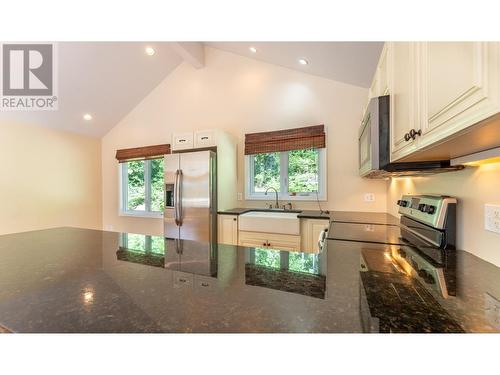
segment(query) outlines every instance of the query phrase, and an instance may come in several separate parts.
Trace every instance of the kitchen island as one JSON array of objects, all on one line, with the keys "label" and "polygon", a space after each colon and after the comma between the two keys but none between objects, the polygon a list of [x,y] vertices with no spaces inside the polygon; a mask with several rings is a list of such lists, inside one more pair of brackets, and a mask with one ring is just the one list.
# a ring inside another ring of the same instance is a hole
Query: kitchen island
[{"label": "kitchen island", "polygon": [[[0,326],[12,332],[126,333],[155,332],[325,332],[498,332],[494,303],[500,277],[498,268],[465,252],[457,251],[457,294],[445,300],[429,292],[422,301],[401,301],[386,292],[395,279],[405,276],[369,274],[360,268],[360,254],[329,242],[324,250],[318,254],[172,240],[159,237],[72,228],[51,229],[0,236]],[[411,317],[398,315],[398,309],[411,304],[410,312],[422,305],[422,312]],[[408,277],[404,282],[424,294],[426,288]]]}]

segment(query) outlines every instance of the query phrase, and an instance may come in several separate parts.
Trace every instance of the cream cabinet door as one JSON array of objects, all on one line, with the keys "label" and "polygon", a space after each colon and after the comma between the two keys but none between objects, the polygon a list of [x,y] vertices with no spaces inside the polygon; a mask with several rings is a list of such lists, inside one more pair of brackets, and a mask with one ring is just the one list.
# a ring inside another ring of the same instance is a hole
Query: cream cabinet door
[{"label": "cream cabinet door", "polygon": [[500,60],[499,55],[499,43],[469,42],[429,42],[421,44],[421,75],[420,84],[422,120],[421,125],[422,134],[419,140],[419,148],[425,147],[452,135],[493,115],[500,112],[499,97]]},{"label": "cream cabinet door", "polygon": [[238,245],[238,215],[218,215],[218,242],[223,244]]},{"label": "cream cabinet door", "polygon": [[395,161],[411,153],[417,149],[417,136],[409,137],[412,130],[417,133],[419,129],[418,116],[418,100],[416,80],[417,74],[417,43],[405,42],[392,42],[388,44],[388,56],[390,63],[390,77],[389,81],[390,93],[390,128],[391,150],[391,160]]},{"label": "cream cabinet door", "polygon": [[369,97],[371,98],[389,94],[389,89],[388,78],[389,74],[388,53],[388,43],[385,43],[380,56],[379,60],[371,86],[369,92]]},{"label": "cream cabinet door", "polygon": [[301,247],[301,251],[303,252],[318,253],[319,251],[318,242],[320,233],[325,229],[329,228],[329,220],[303,219],[302,218],[301,227],[302,238]]}]

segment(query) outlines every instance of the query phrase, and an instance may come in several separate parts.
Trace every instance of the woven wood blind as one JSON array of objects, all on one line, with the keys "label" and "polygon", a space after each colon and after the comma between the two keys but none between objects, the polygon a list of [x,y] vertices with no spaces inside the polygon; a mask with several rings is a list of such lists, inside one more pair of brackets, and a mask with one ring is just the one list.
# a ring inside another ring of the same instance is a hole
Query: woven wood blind
[{"label": "woven wood blind", "polygon": [[245,155],[296,150],[315,148],[326,148],[326,143],[325,138],[324,125],[314,126],[268,132],[245,134]]},{"label": "woven wood blind", "polygon": [[142,147],[133,148],[117,150],[116,153],[116,159],[121,163],[130,161],[135,160],[141,160],[154,159],[162,156],[166,154],[170,154],[171,152],[169,144],[164,144],[162,145],[158,145]]}]

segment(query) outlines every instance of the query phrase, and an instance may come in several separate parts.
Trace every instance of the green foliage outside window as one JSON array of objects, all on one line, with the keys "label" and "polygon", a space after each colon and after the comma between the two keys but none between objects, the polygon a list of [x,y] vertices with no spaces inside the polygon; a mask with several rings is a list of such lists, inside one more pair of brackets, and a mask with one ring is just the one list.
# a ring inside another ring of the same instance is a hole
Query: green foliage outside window
[{"label": "green foliage outside window", "polygon": [[288,193],[306,193],[319,191],[319,149],[306,149],[304,150],[296,150],[287,152],[288,158],[288,165],[282,165],[281,156],[280,152],[273,153],[257,154],[253,156],[253,188],[255,193],[265,192],[267,188],[271,187],[280,192],[281,188],[280,183],[280,173],[287,173],[288,187],[287,185]]},{"label": "green foliage outside window", "polygon": [[256,248],[255,251],[255,264],[258,265],[273,268],[280,269],[280,250],[271,250]]},{"label": "green foliage outside window", "polygon": [[[149,189],[150,201],[150,211],[162,212],[164,208],[164,163],[163,159],[156,159],[145,161],[132,161],[127,163],[127,210],[134,211],[146,211],[147,206],[146,197],[146,189]],[[150,172],[150,176],[145,176],[146,164]]]},{"label": "green foliage outside window", "polygon": [[258,154],[254,155],[254,192],[265,192],[267,188],[271,187],[275,189],[279,192],[280,190],[280,153],[274,153]]},{"label": "green foliage outside window", "polygon": [[160,211],[160,212],[164,210],[164,159],[155,159],[151,161],[151,211]]},{"label": "green foliage outside window", "polygon": [[318,177],[319,175],[319,153],[317,149],[308,149],[306,150],[297,150],[288,152],[288,191],[298,193],[318,191],[319,185]]},{"label": "green foliage outside window", "polygon": [[[255,264],[257,265],[276,269],[280,269],[282,263],[284,268],[290,271],[313,274],[317,274],[319,270],[318,267],[318,255],[316,254],[301,253],[267,249],[261,248],[255,248]],[[286,257],[283,262],[280,259],[288,255],[288,267],[286,267]]]},{"label": "green foliage outside window", "polygon": [[306,273],[315,274],[318,272],[318,268],[317,255],[313,254],[299,253],[295,253],[291,252],[289,255],[289,270],[292,271]]},{"label": "green foliage outside window", "polygon": [[127,204],[128,210],[145,210],[145,188],[144,171],[145,161],[132,161],[128,163],[127,167],[128,173],[128,192],[127,196],[128,200]]}]

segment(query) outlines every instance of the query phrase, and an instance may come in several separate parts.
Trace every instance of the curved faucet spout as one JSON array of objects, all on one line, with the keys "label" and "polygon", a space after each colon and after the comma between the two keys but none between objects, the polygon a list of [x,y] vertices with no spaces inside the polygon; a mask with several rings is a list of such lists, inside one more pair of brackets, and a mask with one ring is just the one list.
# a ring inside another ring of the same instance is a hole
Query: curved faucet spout
[{"label": "curved faucet spout", "polygon": [[268,187],[265,192],[265,195],[268,195],[268,191],[272,189],[273,191],[274,189],[275,195],[275,208],[279,208],[278,193],[276,189],[272,187]]}]

